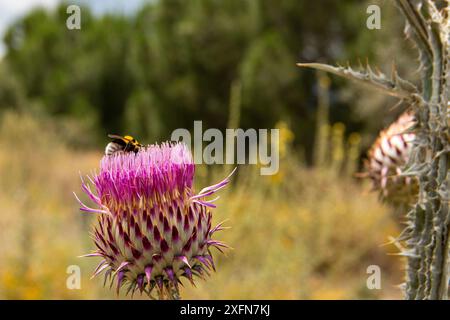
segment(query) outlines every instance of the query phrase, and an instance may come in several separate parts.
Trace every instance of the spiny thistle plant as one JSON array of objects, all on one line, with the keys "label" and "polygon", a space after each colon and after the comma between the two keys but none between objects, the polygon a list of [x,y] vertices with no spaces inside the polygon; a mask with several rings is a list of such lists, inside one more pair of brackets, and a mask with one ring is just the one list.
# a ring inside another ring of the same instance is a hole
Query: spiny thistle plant
[{"label": "spiny thistle plant", "polygon": [[398,240],[405,242],[406,248],[400,253],[407,258],[406,279],[404,290],[406,299],[447,299],[450,267],[450,234],[449,193],[448,189],[450,177],[449,166],[450,135],[449,130],[449,87],[450,65],[449,61],[450,39],[450,1],[412,0],[395,0],[396,4],[406,19],[405,33],[415,44],[419,52],[421,79],[420,89],[410,82],[400,78],[394,68],[390,78],[378,71],[374,72],[368,65],[358,72],[350,67],[335,67],[315,63],[299,64],[299,66],[319,69],[361,82],[399,99],[404,103],[411,106],[417,123],[412,127],[415,137],[409,159],[401,175],[417,178],[419,186],[419,191],[416,203],[411,206],[411,210],[407,213],[408,225]]},{"label": "spiny thistle plant", "polygon": [[403,168],[409,160],[415,137],[414,132],[407,131],[415,125],[414,115],[410,109],[404,113],[386,129],[381,132],[375,142],[368,151],[368,159],[364,162],[366,172],[361,176],[369,176],[373,183],[373,189],[379,192],[381,199],[397,208],[403,208],[408,205],[415,203],[418,193],[417,178],[409,176],[402,176]]},{"label": "spiny thistle plant", "polygon": [[[214,233],[223,229],[222,223],[212,228],[211,224],[213,203],[217,198],[209,201],[205,199],[226,186],[229,182],[229,176],[218,184],[202,189],[198,194],[194,194],[193,181],[195,168],[190,151],[183,143],[164,143],[160,145],[153,145],[143,148],[137,153],[130,152],[104,156],[100,165],[100,172],[89,179],[92,184],[85,183],[82,178],[82,189],[99,208],[90,208],[79,200],[82,211],[98,213],[98,219],[92,235],[97,250],[85,256],[103,258],[93,273],[95,277],[105,271],[104,282],[110,281],[110,287],[115,283],[117,292],[128,283],[126,293],[134,294],[138,290],[147,293],[151,299],[155,290],[159,299],[179,299],[179,285],[183,276],[194,285],[194,276],[202,277],[215,267],[210,249],[214,247],[222,252],[222,248],[227,248],[226,244],[212,238]],[[90,190],[91,184],[95,187],[96,193]]]}]

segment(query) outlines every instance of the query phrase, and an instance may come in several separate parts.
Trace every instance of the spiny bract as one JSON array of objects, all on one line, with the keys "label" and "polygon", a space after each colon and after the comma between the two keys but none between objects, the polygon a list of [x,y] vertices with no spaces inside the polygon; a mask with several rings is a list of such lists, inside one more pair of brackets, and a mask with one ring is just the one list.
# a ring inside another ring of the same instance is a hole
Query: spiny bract
[{"label": "spiny bract", "polygon": [[215,268],[210,248],[215,247],[220,250],[227,245],[211,238],[213,233],[223,229],[220,224],[211,229],[211,208],[215,207],[212,202],[204,199],[227,185],[229,181],[229,176],[218,184],[205,188],[195,196],[193,190],[193,180],[195,168],[190,152],[183,143],[164,143],[160,146],[154,145],[143,148],[137,153],[127,153],[102,157],[99,173],[89,178],[96,190],[96,195],[91,190],[89,184],[82,182],[82,188],[99,209],[90,208],[80,202],[82,211],[99,213],[98,221],[92,236],[98,250],[85,256],[100,256],[102,260],[94,272],[94,277],[105,271],[105,282],[110,278],[112,286],[115,280],[117,292],[128,282],[127,293],[136,291],[145,292],[153,299],[152,292],[156,289],[159,298],[179,298],[178,286],[182,277],[186,277],[193,285],[193,276],[202,276],[210,270]]}]

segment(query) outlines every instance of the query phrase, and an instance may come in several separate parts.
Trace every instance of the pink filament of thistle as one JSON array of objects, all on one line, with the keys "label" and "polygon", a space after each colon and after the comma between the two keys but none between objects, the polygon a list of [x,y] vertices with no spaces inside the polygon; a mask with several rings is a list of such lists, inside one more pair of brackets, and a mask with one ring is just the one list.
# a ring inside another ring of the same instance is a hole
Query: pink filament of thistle
[{"label": "pink filament of thistle", "polygon": [[160,145],[152,145],[140,150],[137,154],[131,153],[124,153],[106,157],[103,158],[100,165],[100,173],[94,177],[94,183],[99,197],[104,204],[111,204],[130,203],[138,201],[142,198],[146,199],[167,194],[172,196],[177,193],[184,195],[185,191],[189,194],[192,188],[195,168],[190,152],[186,145],[179,143],[164,143]]}]

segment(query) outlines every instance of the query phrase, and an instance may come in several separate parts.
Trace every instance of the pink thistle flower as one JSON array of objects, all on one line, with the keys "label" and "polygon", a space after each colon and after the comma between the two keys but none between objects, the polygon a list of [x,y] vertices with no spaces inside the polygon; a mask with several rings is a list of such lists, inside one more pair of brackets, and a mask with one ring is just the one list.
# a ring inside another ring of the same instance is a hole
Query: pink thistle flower
[{"label": "pink thistle flower", "polygon": [[[220,251],[228,245],[211,238],[214,233],[223,229],[222,223],[211,229],[211,208],[215,207],[212,200],[205,199],[227,185],[233,172],[220,183],[203,189],[198,194],[194,194],[193,183],[195,168],[190,151],[183,143],[164,143],[160,145],[151,145],[142,149],[137,153],[125,153],[103,157],[100,166],[100,172],[89,178],[91,184],[85,183],[82,178],[82,189],[99,208],[90,208],[79,200],[82,211],[98,213],[98,222],[94,229],[92,237],[97,248],[95,252],[85,256],[97,256],[103,258],[94,272],[94,277],[104,272],[105,282],[111,280],[111,287],[115,282],[117,293],[128,283],[127,293],[145,292],[153,299],[152,291],[156,290],[159,298],[179,298],[179,285],[183,276],[194,285],[194,276],[202,277],[215,267],[210,248],[215,247]],[[95,187],[96,193],[91,191],[90,184]]]}]

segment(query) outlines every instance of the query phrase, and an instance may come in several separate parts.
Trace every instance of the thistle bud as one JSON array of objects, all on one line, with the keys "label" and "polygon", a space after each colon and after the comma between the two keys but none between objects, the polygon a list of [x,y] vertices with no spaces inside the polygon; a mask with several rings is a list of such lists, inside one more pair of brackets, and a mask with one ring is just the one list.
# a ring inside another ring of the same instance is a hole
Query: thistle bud
[{"label": "thistle bud", "polygon": [[366,170],[373,183],[373,189],[380,191],[380,197],[387,202],[395,206],[405,205],[413,203],[417,197],[418,189],[416,178],[402,175],[404,166],[407,164],[411,152],[415,134],[410,132],[415,123],[414,117],[412,111],[407,111],[401,115],[398,119],[387,128],[380,133],[377,139],[368,152],[368,159],[365,163]]}]

